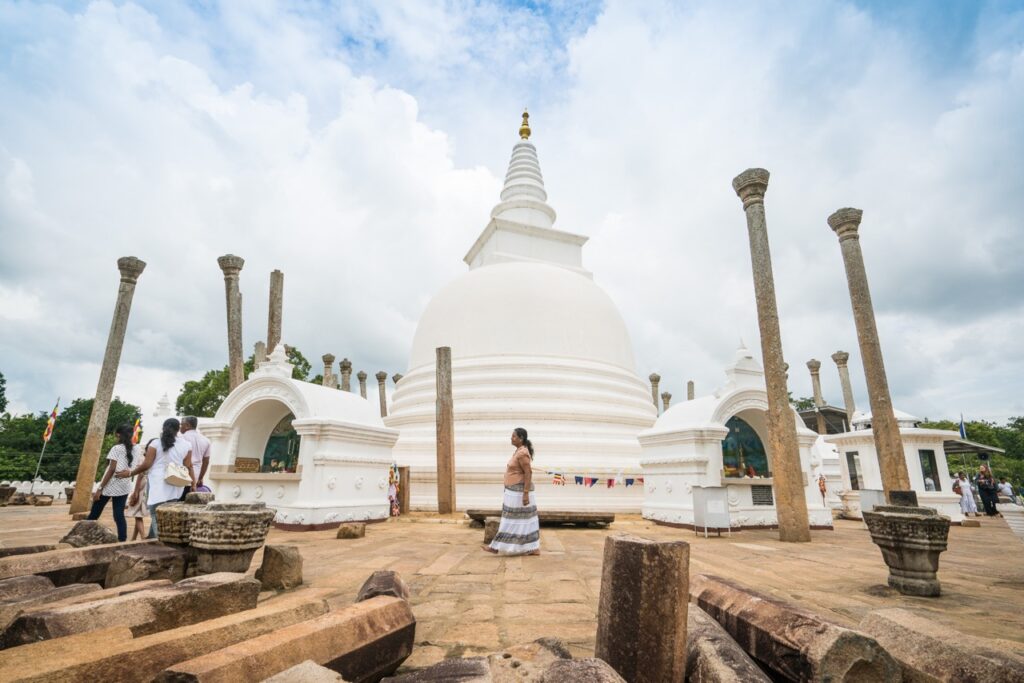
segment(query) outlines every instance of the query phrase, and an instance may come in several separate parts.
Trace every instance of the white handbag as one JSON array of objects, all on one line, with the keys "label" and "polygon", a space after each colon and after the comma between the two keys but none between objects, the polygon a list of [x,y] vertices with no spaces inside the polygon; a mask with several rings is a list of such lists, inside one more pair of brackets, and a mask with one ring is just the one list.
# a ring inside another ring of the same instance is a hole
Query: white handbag
[{"label": "white handbag", "polygon": [[189,471],[185,466],[174,463],[167,463],[164,480],[169,485],[177,487],[191,486],[192,480]]}]

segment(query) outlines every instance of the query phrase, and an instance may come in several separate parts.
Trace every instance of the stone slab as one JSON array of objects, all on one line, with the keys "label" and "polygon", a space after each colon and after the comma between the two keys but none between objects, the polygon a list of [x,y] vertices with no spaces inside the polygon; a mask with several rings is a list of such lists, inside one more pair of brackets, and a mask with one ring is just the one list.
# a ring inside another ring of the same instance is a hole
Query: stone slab
[{"label": "stone slab", "polygon": [[96,584],[72,584],[65,586],[57,587],[29,595],[24,595],[16,599],[0,602],[0,647],[2,647],[3,639],[3,634],[11,624],[15,622],[20,616],[35,606],[60,602],[71,597],[100,592],[100,587]]},{"label": "stone slab", "polygon": [[[551,511],[539,510],[538,514],[541,525],[595,525],[604,526],[615,522],[615,513],[584,511]],[[501,509],[470,509],[464,514],[471,519],[483,522],[489,517],[501,517]]]},{"label": "stone slab", "polygon": [[690,605],[688,612],[686,680],[690,683],[770,683],[771,679],[765,674],[721,626],[705,612],[695,605]]},{"label": "stone slab", "polygon": [[36,593],[49,590],[55,587],[53,582],[43,576],[27,575],[0,580],[0,601],[4,601],[13,600]]},{"label": "stone slab", "polygon": [[310,660],[305,661],[280,673],[263,680],[262,683],[345,683],[343,677],[339,674]]},{"label": "stone slab", "polygon": [[697,575],[691,578],[690,590],[691,600],[718,622],[746,652],[763,666],[790,680],[811,681],[838,681],[847,679],[888,681],[900,679],[899,665],[873,638],[844,627],[792,604],[755,591],[727,579],[706,575]]},{"label": "stone slab", "polygon": [[[128,683],[149,681],[169,666],[328,613],[328,606],[323,598],[327,590],[312,590],[276,598],[254,609],[133,639],[128,628],[109,629],[117,635],[116,639],[106,639],[107,631],[95,631],[0,651],[0,681],[4,671],[18,671],[18,680],[28,683],[80,683],[84,681],[114,681]],[[118,648],[96,648],[96,642],[118,642]]]},{"label": "stone slab", "polygon": [[237,681],[258,680],[274,675],[309,659],[338,672],[347,680],[359,683],[378,680],[384,675],[392,673],[411,654],[415,633],[415,619],[407,602],[396,598],[380,596],[216,651],[170,667],[154,680],[165,682],[233,683]]},{"label": "stone slab", "polygon": [[107,528],[97,521],[84,520],[76,522],[72,528],[60,541],[77,548],[96,545],[103,545],[117,543],[118,539],[117,534]]},{"label": "stone slab", "polygon": [[1024,658],[1013,653],[1012,649],[1020,644],[992,639],[985,639],[951,631],[930,619],[899,608],[874,611],[867,615],[860,625],[860,630],[873,637],[897,660],[903,672],[903,683],[921,683],[970,681],[974,683],[1024,683]]},{"label": "stone slab", "polygon": [[77,548],[61,548],[57,550],[0,558],[0,579],[33,574],[47,577],[57,586],[79,583],[102,583],[105,579],[107,570],[116,552],[135,545],[159,543],[153,539],[125,544],[117,543],[106,545],[96,545]]},{"label": "stone slab", "polygon": [[0,548],[0,558],[18,555],[30,554],[49,551],[57,549],[57,544],[49,545],[38,545],[16,546]]},{"label": "stone slab", "polygon": [[595,658],[557,661],[548,668],[540,679],[540,683],[626,683],[626,679],[622,677],[608,664],[602,660]]},{"label": "stone slab", "polygon": [[171,581],[179,581],[185,577],[189,554],[183,549],[164,545],[141,545],[120,550],[114,556],[109,566],[105,577],[104,586],[110,588],[153,579],[167,579]]},{"label": "stone slab", "polygon": [[221,573],[184,580],[176,584],[143,590],[96,602],[86,602],[22,615],[4,632],[4,646],[11,647],[92,630],[102,626],[125,626],[131,629],[133,636],[145,635],[214,618],[255,607],[260,589],[259,581],[236,574]]},{"label": "stone slab", "polygon": [[380,595],[385,595],[406,600],[410,599],[410,591],[407,585],[398,572],[389,570],[377,570],[369,577],[360,588],[356,597],[356,602],[361,602]]}]

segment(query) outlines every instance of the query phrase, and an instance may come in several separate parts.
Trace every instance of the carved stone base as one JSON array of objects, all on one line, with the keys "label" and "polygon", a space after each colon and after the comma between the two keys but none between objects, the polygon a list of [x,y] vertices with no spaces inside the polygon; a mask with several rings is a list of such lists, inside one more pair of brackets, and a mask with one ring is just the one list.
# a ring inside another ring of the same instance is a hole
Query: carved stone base
[{"label": "carved stone base", "polygon": [[194,570],[197,575],[214,574],[220,572],[229,572],[246,573],[249,569],[253,556],[258,548],[239,550],[212,550],[193,548],[195,555],[195,561]]},{"label": "carved stone base", "polygon": [[939,514],[932,508],[901,506],[876,506],[872,512],[864,512],[863,517],[871,535],[872,540],[880,549],[889,571],[888,585],[903,594],[926,597],[940,596],[941,588],[937,576],[940,554],[946,550],[950,519]]}]

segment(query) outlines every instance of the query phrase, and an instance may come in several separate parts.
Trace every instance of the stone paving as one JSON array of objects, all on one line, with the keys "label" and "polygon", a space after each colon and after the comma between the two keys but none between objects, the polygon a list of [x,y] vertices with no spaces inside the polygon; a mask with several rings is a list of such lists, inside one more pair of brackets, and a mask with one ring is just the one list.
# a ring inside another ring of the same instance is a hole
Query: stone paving
[{"label": "stone paving", "polygon": [[[1024,643],[1024,546],[1001,519],[981,518],[981,528],[952,527],[939,574],[944,594],[939,598],[901,597],[886,586],[887,569],[861,522],[838,520],[834,531],[814,531],[811,544],[780,543],[775,531],[745,531],[721,538],[697,536],[691,531],[656,526],[635,516],[622,516],[608,529],[543,528],[540,557],[500,558],[480,551],[483,530],[470,528],[460,514],[442,517],[417,513],[411,517],[367,526],[365,539],[337,540],[333,531],[299,533],[271,530],[267,543],[296,545],[303,555],[306,586],[328,589],[329,600],[336,606],[351,603],[364,580],[376,569],[398,570],[411,587],[413,611],[417,619],[416,650],[405,666],[423,666],[445,657],[477,654],[551,635],[566,640],[575,656],[593,656],[604,537],[614,533],[631,533],[658,539],[681,539],[691,543],[691,571],[727,576],[751,587],[792,601],[853,627],[872,609],[900,606],[958,631],[984,637],[996,637]],[[44,508],[0,507],[0,546],[57,542],[71,525],[66,506]],[[255,557],[249,573],[256,572],[262,551]],[[260,600],[275,599],[268,591]],[[114,527],[108,513],[103,522]]]}]

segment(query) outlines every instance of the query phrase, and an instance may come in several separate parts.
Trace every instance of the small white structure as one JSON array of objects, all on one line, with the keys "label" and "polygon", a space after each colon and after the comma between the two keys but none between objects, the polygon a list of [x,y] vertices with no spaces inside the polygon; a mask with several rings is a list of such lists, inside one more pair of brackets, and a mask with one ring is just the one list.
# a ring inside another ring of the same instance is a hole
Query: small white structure
[{"label": "small white structure", "polygon": [[[732,366],[726,368],[727,383],[711,395],[675,404],[659,418],[654,427],[639,434],[646,491],[643,508],[643,517],[661,523],[692,528],[694,524],[694,487],[725,489],[732,529],[776,527],[777,518],[772,485],[772,457],[767,438],[767,398],[762,367],[746,348],[741,347]],[[832,510],[823,503],[812,464],[812,449],[819,435],[807,429],[794,411],[792,418],[796,424],[809,518],[812,528],[832,528]]]},{"label": "small white structure", "polygon": [[278,343],[270,357],[227,397],[212,420],[202,422],[202,431],[211,441],[210,485],[221,502],[263,502],[279,511],[274,525],[291,530],[309,530],[335,527],[342,522],[384,520],[389,514],[387,490],[391,451],[399,433],[384,426],[376,404],[349,393],[293,379],[283,343]]},{"label": "small white structure", "polygon": [[[950,517],[952,523],[959,523],[964,519],[959,504],[960,497],[951,491],[952,484],[944,446],[946,441],[960,441],[960,435],[954,431],[918,428],[921,419],[900,411],[894,410],[904,447],[904,454],[912,490],[916,491],[920,505],[937,509],[939,513]],[[871,413],[856,412],[852,421],[853,431],[823,437],[839,450],[843,481],[843,490],[840,495],[843,502],[842,515],[847,518],[861,519],[860,490],[882,491],[883,486],[871,422]]]}]

